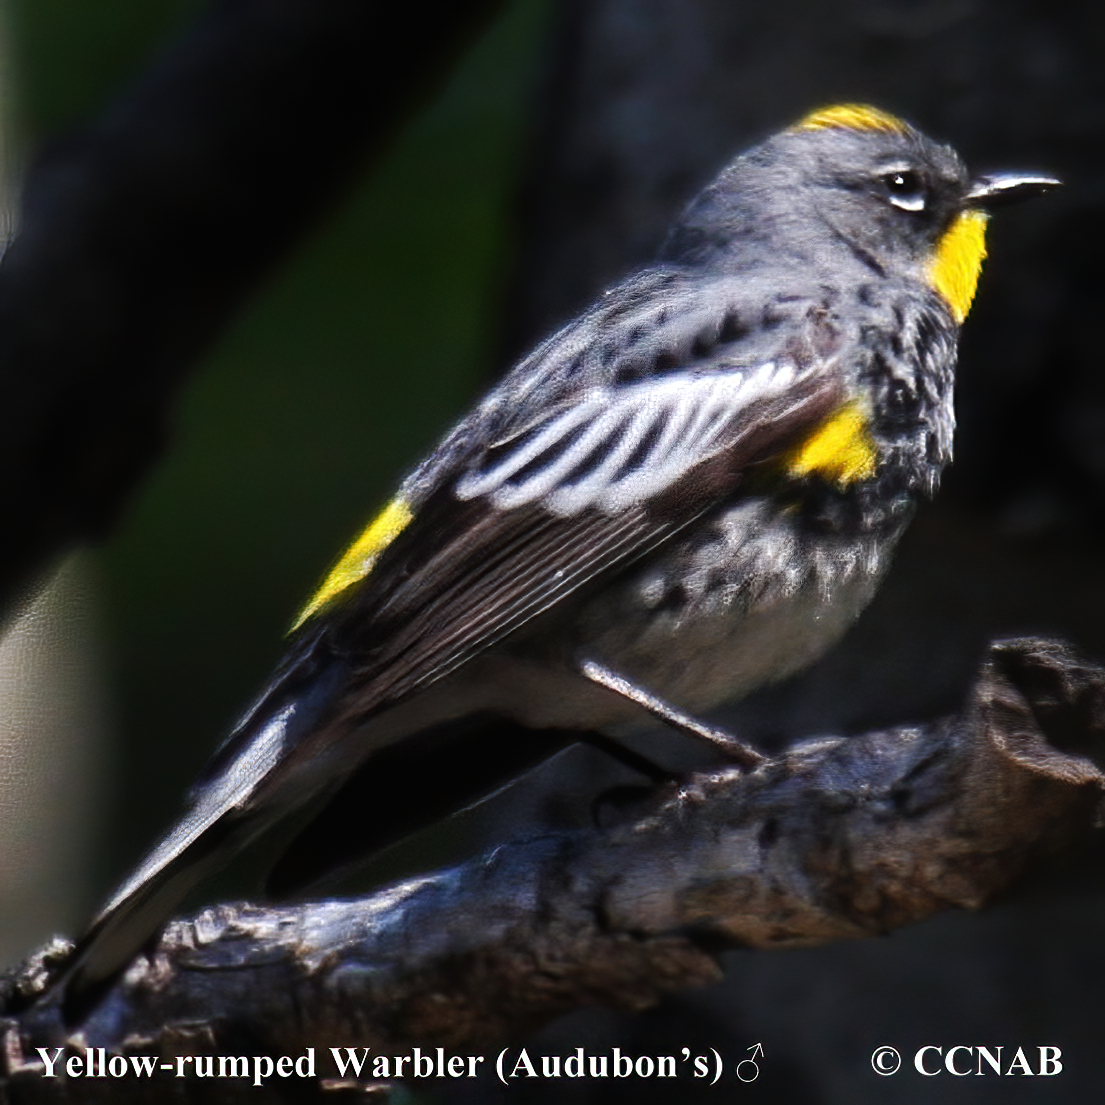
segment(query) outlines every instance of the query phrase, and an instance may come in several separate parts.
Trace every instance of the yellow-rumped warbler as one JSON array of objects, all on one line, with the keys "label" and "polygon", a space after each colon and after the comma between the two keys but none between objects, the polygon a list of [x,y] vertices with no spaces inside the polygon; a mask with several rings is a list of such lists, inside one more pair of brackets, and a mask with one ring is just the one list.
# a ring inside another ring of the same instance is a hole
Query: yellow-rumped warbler
[{"label": "yellow-rumped warbler", "polygon": [[[871,597],[917,501],[932,494],[951,455],[957,332],[971,304],[983,258],[987,207],[1044,191],[1059,183],[1047,177],[1003,174],[971,178],[957,154],[876,108],[842,105],[817,111],[734,161],[689,207],[671,231],[656,264],[619,284],[529,355],[448,435],[341,559],[297,620],[288,657],[194,787],[186,814],[109,900],[74,953],[66,984],[67,1009],[75,1017],[152,936],[197,880],[291,811],[319,808],[314,826],[332,824],[340,807],[375,827],[357,847],[377,845],[501,782],[502,763],[412,784],[436,788],[433,797],[405,796],[406,813],[374,822],[357,786],[396,747],[454,748],[483,726],[517,728],[517,744],[545,748],[530,730],[614,731],[649,711],[689,730],[712,734],[689,717],[805,667],[838,639]],[[296,884],[313,857],[322,871],[335,858],[314,847],[309,823],[282,882]],[[756,753],[714,733],[738,760],[755,763]]]}]

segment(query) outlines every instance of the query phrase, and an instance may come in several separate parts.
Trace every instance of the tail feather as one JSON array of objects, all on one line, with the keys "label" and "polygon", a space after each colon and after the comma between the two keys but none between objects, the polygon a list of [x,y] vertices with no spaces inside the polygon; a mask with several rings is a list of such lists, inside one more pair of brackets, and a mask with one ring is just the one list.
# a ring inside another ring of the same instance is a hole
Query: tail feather
[{"label": "tail feather", "polygon": [[191,889],[291,809],[313,797],[307,785],[301,794],[291,785],[280,802],[270,798],[259,807],[254,805],[258,790],[278,769],[305,734],[313,730],[326,712],[334,689],[342,681],[343,669],[337,664],[304,689],[293,689],[271,706],[268,713],[253,711],[235,731],[233,741],[218,754],[217,765],[192,792],[190,809],[112,895],[76,948],[60,984],[64,987],[63,1014],[68,1024],[75,1024],[88,1013],[127,964],[153,939]]},{"label": "tail feather", "polygon": [[482,712],[440,722],[381,749],[351,775],[289,843],[269,874],[265,889],[276,898],[286,898],[361,863],[386,847],[487,797],[518,776],[580,738],[579,731],[530,729],[509,719]]},{"label": "tail feather", "polygon": [[157,862],[167,850],[162,844],[138,868],[144,875],[140,881],[132,878],[101,912],[75,948],[63,979],[62,1016],[68,1026],[79,1024],[96,1005],[134,957],[156,938],[166,921],[195,885],[223,864],[232,853],[260,831],[257,818],[227,815],[204,827],[187,842],[176,847],[170,857]]}]

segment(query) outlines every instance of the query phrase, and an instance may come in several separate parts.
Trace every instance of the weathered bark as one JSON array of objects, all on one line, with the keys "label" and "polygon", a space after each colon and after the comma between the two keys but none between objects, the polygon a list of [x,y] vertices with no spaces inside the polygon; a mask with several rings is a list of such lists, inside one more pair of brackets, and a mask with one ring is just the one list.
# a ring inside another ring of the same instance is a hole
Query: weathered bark
[{"label": "weathered bark", "polygon": [[[979,909],[1047,858],[1087,840],[1097,824],[1105,776],[1096,763],[1105,755],[1105,669],[1085,664],[1063,645],[1037,639],[995,643],[963,710],[950,718],[798,746],[748,775],[733,768],[697,775],[656,795],[650,809],[612,827],[517,841],[455,868],[389,887],[365,898],[280,907],[224,905],[171,925],[154,951],[136,964],[75,1035],[61,1028],[55,1001],[31,1007],[8,1020],[6,1090],[13,1100],[90,1100],[149,1095],[164,1082],[205,1101],[253,1091],[235,1082],[45,1079],[36,1047],[103,1047],[128,1054],[299,1054],[316,1047],[320,1079],[337,1077],[328,1048],[355,1046],[390,1055],[443,1047],[450,1053],[491,1055],[562,1012],[593,1003],[640,1011],[665,994],[717,978],[716,952],[724,948],[785,948],[874,936],[952,908]],[[40,990],[56,947],[30,963],[7,984],[10,1006]]]}]

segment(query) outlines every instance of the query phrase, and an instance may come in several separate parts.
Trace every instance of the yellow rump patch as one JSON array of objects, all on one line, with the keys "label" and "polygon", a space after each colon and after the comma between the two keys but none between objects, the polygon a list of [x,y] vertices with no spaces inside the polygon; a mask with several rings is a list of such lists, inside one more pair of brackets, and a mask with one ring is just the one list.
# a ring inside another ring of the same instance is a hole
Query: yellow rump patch
[{"label": "yellow rump patch", "polygon": [[842,487],[874,475],[876,470],[876,446],[868,427],[868,418],[861,404],[854,401],[844,405],[822,422],[805,440],[788,452],[784,459],[785,469],[789,475],[796,478],[817,475]]},{"label": "yellow rump patch", "polygon": [[910,129],[906,123],[894,116],[869,105],[857,104],[839,104],[816,110],[803,118],[792,128],[793,130],[848,129],[860,131],[870,130],[902,134],[907,133]]},{"label": "yellow rump patch", "polygon": [[413,511],[402,498],[397,497],[388,504],[347,550],[297,617],[289,632],[293,632],[340,593],[367,575],[373,568],[380,554],[413,519]]},{"label": "yellow rump patch", "polygon": [[986,256],[985,236],[988,214],[982,210],[970,209],[959,214],[937,244],[929,265],[928,276],[930,285],[947,303],[957,323],[962,323],[967,315],[974,297],[983,261]]}]

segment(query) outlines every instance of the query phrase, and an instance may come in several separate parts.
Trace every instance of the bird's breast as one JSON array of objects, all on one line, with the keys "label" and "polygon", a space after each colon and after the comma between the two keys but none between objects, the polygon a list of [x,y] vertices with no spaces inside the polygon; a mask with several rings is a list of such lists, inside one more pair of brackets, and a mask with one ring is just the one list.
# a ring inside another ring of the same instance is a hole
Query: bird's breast
[{"label": "bird's breast", "polygon": [[584,606],[574,627],[577,648],[686,710],[701,711],[741,697],[760,686],[783,678],[813,662],[845,632],[875,592],[906,519],[900,518],[881,529],[847,535],[810,527],[800,514],[768,498],[755,498],[728,507],[666,548],[659,556],[631,571]]}]

